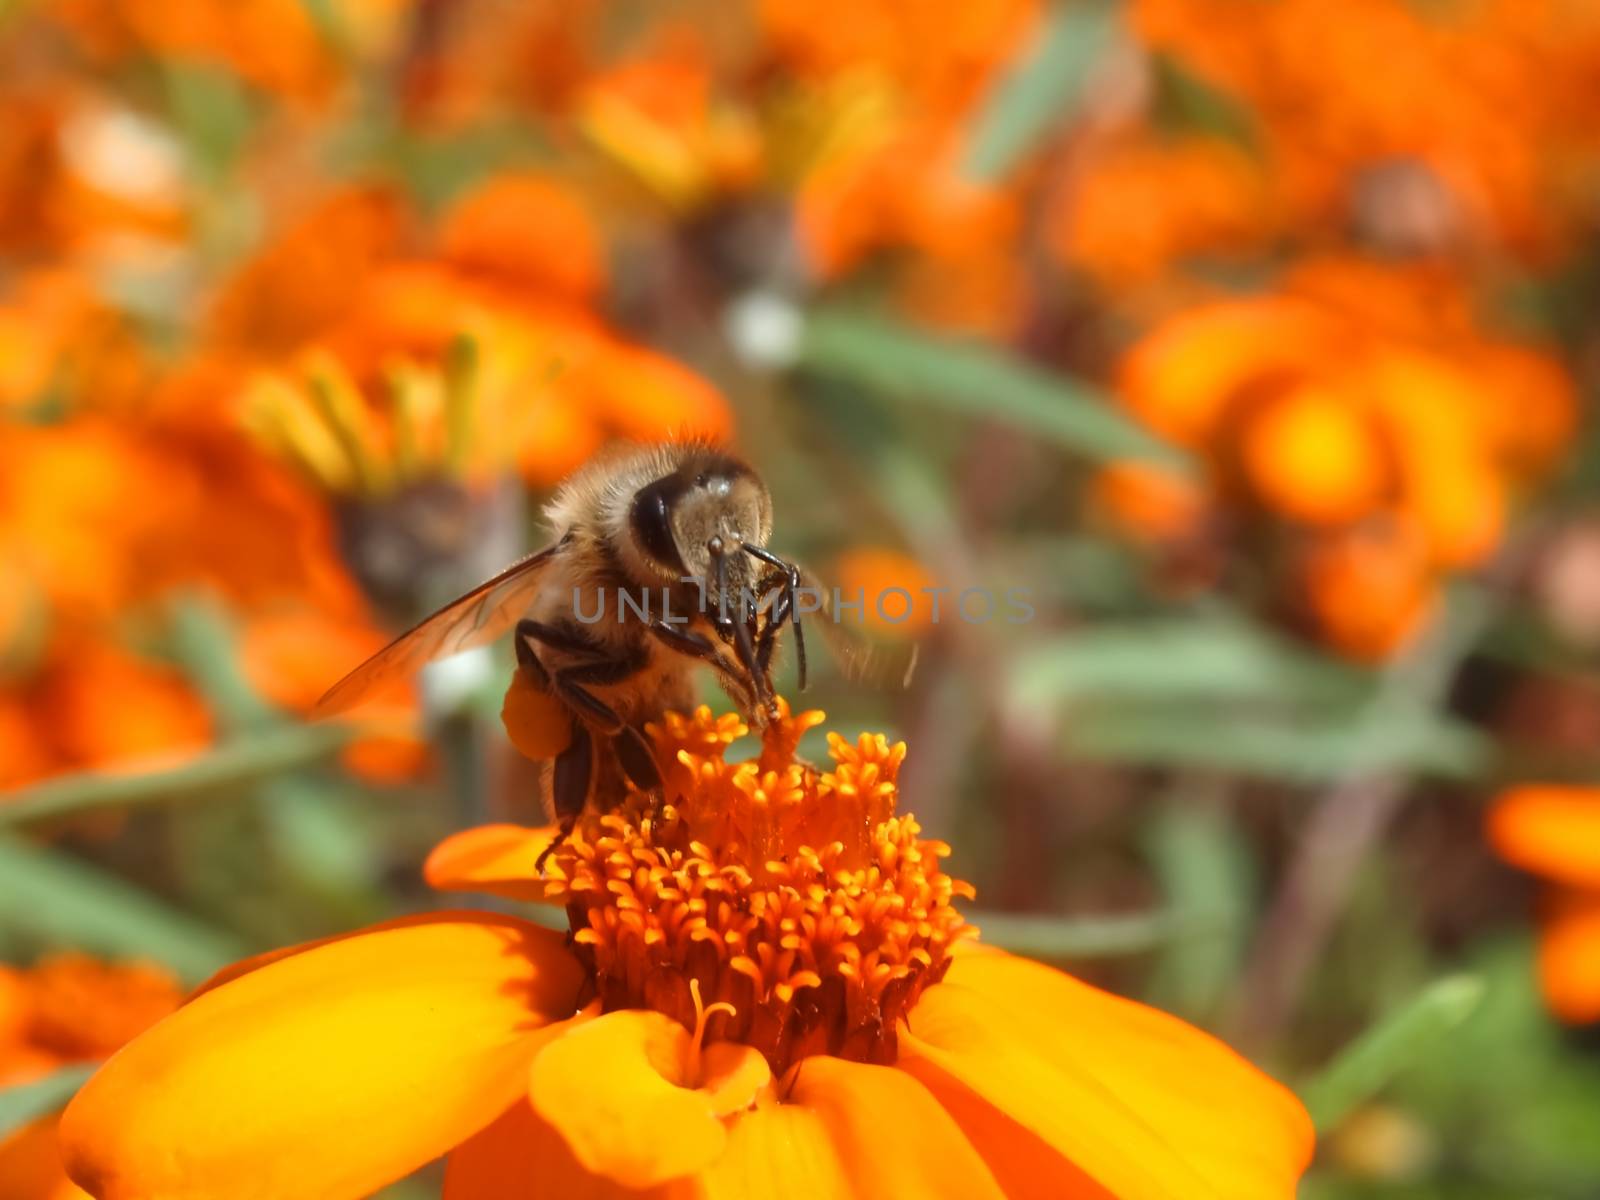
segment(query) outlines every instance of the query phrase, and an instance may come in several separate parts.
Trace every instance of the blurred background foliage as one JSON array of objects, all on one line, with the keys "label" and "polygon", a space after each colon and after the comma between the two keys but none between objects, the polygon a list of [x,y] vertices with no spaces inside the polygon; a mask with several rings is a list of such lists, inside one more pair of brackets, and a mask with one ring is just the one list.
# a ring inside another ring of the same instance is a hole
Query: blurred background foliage
[{"label": "blurred background foliage", "polygon": [[[417,864],[440,836],[475,820],[539,821],[535,768],[512,753],[497,722],[510,651],[452,660],[338,724],[303,723],[319,692],[403,626],[541,542],[538,507],[565,474],[613,439],[725,437],[764,472],[776,497],[776,545],[848,592],[905,586],[918,600],[900,624],[866,612],[866,636],[921,645],[919,672],[905,691],[850,685],[825,667],[808,697],[844,733],[872,727],[911,743],[902,793],[978,891],[983,936],[1212,1027],[1301,1090],[1323,1134],[1309,1198],[1591,1197],[1599,1193],[1600,837],[1600,533],[1593,393],[1600,223],[1600,9],[1584,0],[861,0],[833,6],[789,0],[9,0],[0,17],[0,961],[0,1177],[46,1179],[48,1119],[96,1060],[237,956],[432,905]],[[1030,619],[959,619],[968,588],[1025,595]]]}]

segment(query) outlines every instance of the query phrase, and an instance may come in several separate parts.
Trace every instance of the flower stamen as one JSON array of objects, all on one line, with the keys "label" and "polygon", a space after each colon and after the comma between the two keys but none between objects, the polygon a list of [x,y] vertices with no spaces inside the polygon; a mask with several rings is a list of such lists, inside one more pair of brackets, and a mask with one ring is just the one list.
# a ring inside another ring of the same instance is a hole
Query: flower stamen
[{"label": "flower stamen", "polygon": [[689,987],[695,1008],[695,1024],[692,1034],[686,1069],[687,1086],[700,1087],[704,1081],[701,1069],[702,1051],[708,1019],[718,1012],[725,1012],[730,1016],[737,1016],[737,1010],[733,1004],[725,1001],[715,1002],[708,1006],[703,1003],[698,979],[690,979]]},{"label": "flower stamen", "polygon": [[970,931],[951,902],[973,891],[938,868],[949,847],[923,838],[913,817],[895,814],[895,780],[906,747],[866,734],[852,744],[830,734],[831,770],[821,771],[793,757],[803,733],[823,720],[820,712],[791,715],[781,700],[758,760],[725,762],[726,747],[747,731],[736,717],[715,718],[704,706],[689,717],[671,714],[649,729],[664,779],[661,797],[632,792],[615,812],[583,814],[566,843],[553,852],[544,880],[546,898],[566,904],[576,952],[591,970],[592,986],[604,1009],[649,1008],[665,1013],[694,1033],[693,1066],[698,1073],[701,1048],[720,1041],[740,1041],[761,1051],[777,1077],[809,1054],[829,1054],[862,1061],[893,1062],[897,1023],[923,989],[944,976],[953,943]]}]

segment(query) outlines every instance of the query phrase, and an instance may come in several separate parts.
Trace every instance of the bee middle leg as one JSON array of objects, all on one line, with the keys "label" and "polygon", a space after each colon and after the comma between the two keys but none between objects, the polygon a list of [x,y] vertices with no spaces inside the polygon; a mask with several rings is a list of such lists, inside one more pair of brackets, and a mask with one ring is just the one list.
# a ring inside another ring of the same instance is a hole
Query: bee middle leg
[{"label": "bee middle leg", "polygon": [[545,861],[568,837],[586,805],[593,780],[594,768],[592,739],[586,727],[581,722],[573,721],[573,741],[554,759],[550,798],[559,829],[557,836],[542,850],[535,862],[535,874],[542,874]]},{"label": "bee middle leg", "polygon": [[[579,726],[586,721],[611,738],[619,762],[628,778],[642,790],[649,791],[661,787],[661,778],[650,747],[641,730],[625,721],[615,709],[590,691],[591,687],[623,682],[643,669],[649,659],[642,646],[620,656],[610,652],[604,645],[571,628],[524,620],[517,627],[518,651],[537,661],[531,645],[536,642],[588,660],[550,670],[540,669],[548,686],[580,717]],[[583,808],[581,797],[574,815]]]}]

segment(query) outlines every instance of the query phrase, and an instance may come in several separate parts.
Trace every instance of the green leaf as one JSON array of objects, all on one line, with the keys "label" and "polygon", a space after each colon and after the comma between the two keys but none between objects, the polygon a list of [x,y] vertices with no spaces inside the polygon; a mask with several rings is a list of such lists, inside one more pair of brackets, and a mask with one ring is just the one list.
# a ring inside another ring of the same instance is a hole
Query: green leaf
[{"label": "green leaf", "polygon": [[1412,707],[1379,727],[1358,718],[1314,721],[1246,705],[1204,707],[1187,704],[1073,713],[1065,734],[1070,751],[1083,758],[1144,766],[1203,767],[1300,783],[1316,783],[1393,770],[1458,779],[1476,779],[1490,761],[1490,742],[1481,734],[1460,722]]},{"label": "green leaf", "polygon": [[1359,1105],[1420,1059],[1438,1051],[1448,1034],[1467,1019],[1483,1000],[1486,988],[1478,976],[1458,975],[1440,980],[1394,1012],[1385,1017],[1342,1051],[1320,1074],[1301,1089],[1301,1095],[1319,1132],[1326,1132]]},{"label": "green leaf", "polygon": [[174,652],[187,674],[229,731],[264,726],[279,718],[280,714],[257,693],[239,666],[236,639],[228,617],[215,603],[198,597],[191,597],[176,604],[172,611],[172,642]]},{"label": "green leaf", "polygon": [[856,385],[864,391],[968,417],[999,420],[1039,435],[1094,460],[1133,458],[1157,460],[1176,467],[1184,462],[1181,452],[1157,439],[1120,413],[1102,392],[1081,380],[1052,374],[980,342],[934,336],[856,310],[821,307],[808,314],[799,361],[806,369]]},{"label": "green leaf", "polygon": [[1226,795],[1204,795],[1204,783],[1182,787],[1154,815],[1142,838],[1169,910],[1193,915],[1215,932],[1212,937],[1175,939],[1163,948],[1154,986],[1161,1005],[1193,1017],[1210,1016],[1236,974],[1245,952],[1252,902],[1256,892],[1256,871],[1241,831],[1225,805]]},{"label": "green leaf", "polygon": [[1325,698],[1351,697],[1359,692],[1364,681],[1360,673],[1295,648],[1284,641],[1234,621],[1201,618],[1096,625],[1031,645],[1027,655],[1013,666],[1012,687],[1020,703],[1029,704],[1093,697],[1140,697],[1193,700],[1254,697]]},{"label": "green leaf", "polygon": [[985,182],[1003,178],[1051,128],[1073,116],[1094,66],[1104,58],[1118,25],[1115,6],[1105,2],[1059,2],[1054,5],[1012,70],[997,82],[972,127],[963,162],[963,174],[976,181]]},{"label": "green leaf", "polygon": [[1208,932],[1203,921],[1169,912],[1083,917],[1048,917],[995,913],[976,910],[965,913],[967,919],[980,930],[982,942],[1028,957],[1054,961],[1140,954],[1182,938],[1203,936]]},{"label": "green leaf", "polygon": [[227,176],[251,134],[256,120],[256,106],[241,79],[220,66],[171,58],[161,66],[171,118],[189,150],[193,164],[204,179],[213,184]]},{"label": "green leaf", "polygon": [[1157,54],[1153,58],[1155,92],[1153,118],[1159,128],[1182,134],[1202,134],[1230,141],[1245,151],[1255,152],[1260,140],[1254,113],[1243,102],[1190,71],[1181,61],[1171,55]]},{"label": "green leaf", "polygon": [[67,855],[0,834],[0,924],[25,931],[32,938],[53,945],[80,947],[108,955],[152,958],[168,965],[188,981],[200,981],[243,954],[245,949],[225,933]]},{"label": "green leaf", "polygon": [[267,729],[198,755],[166,770],[96,771],[67,776],[0,795],[0,828],[78,815],[89,812],[190,799],[236,789],[293,769],[318,764],[332,757],[363,730],[355,726],[334,724]]},{"label": "green leaf", "polygon": [[0,1090],[0,1141],[13,1131],[40,1117],[57,1111],[65,1105],[96,1069],[94,1064],[66,1066],[45,1077],[23,1084]]}]

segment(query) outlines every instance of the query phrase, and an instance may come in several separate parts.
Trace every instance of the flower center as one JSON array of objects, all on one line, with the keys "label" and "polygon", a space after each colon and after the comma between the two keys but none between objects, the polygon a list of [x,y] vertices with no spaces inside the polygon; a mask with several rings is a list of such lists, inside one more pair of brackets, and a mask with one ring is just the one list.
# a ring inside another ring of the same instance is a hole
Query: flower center
[{"label": "flower center", "polygon": [[922,839],[915,818],[895,815],[897,773],[906,747],[864,734],[854,746],[830,734],[831,770],[823,772],[793,757],[800,737],[824,718],[819,711],[792,716],[780,700],[781,716],[768,727],[758,760],[726,763],[726,748],[747,731],[735,716],[715,718],[707,707],[649,727],[663,771],[664,801],[634,791],[615,812],[586,814],[546,867],[546,899],[566,904],[576,952],[586,962],[603,1009],[651,1008],[669,1015],[709,1042],[739,1040],[763,1052],[776,1074],[814,1053],[886,1064],[896,1057],[896,1024],[924,988],[944,976],[952,944],[968,929],[951,901],[973,895],[970,886],[941,872],[938,860],[950,851],[943,843]]}]

